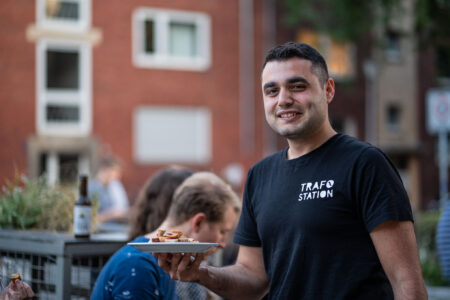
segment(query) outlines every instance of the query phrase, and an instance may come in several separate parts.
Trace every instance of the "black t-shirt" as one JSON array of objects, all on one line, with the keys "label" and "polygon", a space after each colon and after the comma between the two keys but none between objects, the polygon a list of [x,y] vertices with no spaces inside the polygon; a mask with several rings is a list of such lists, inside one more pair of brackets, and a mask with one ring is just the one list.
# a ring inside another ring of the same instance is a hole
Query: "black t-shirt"
[{"label": "black t-shirt", "polygon": [[346,135],[336,134],[321,146],[313,151],[296,159],[288,160],[286,155],[287,149],[270,156],[259,162],[249,171],[244,194],[243,210],[233,242],[247,246],[262,247],[265,268],[270,281],[269,299],[393,299],[392,288],[383,270],[370,237],[369,232],[382,222],[389,220],[412,220],[411,206],[399,175],[388,158],[377,148]]}]

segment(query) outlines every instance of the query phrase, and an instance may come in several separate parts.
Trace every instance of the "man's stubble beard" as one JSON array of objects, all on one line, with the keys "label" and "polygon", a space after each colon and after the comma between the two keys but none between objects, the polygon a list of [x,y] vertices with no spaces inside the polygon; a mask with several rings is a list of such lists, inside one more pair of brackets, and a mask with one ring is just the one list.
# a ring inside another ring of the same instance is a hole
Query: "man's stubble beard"
[{"label": "man's stubble beard", "polygon": [[315,133],[321,126],[325,120],[325,116],[318,114],[317,117],[304,120],[298,125],[294,128],[281,128],[283,127],[276,124],[277,117],[274,122],[268,122],[270,127],[278,134],[283,137],[289,140],[305,139],[315,134]]}]

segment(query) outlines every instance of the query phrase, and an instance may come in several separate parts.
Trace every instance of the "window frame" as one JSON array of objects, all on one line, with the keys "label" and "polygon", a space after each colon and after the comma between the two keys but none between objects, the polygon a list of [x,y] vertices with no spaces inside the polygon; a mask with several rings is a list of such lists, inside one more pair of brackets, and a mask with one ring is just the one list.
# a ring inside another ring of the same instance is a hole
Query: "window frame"
[{"label": "window frame", "polygon": [[91,0],[58,0],[64,2],[69,2],[78,3],[79,7],[79,16],[78,20],[71,20],[57,19],[47,18],[46,13],[46,0],[38,0],[36,7],[37,23],[39,27],[59,31],[85,31],[89,29],[91,25]]},{"label": "window frame", "polygon": [[[132,57],[133,63],[136,67],[147,68],[204,71],[210,67],[211,63],[211,23],[210,18],[206,13],[187,11],[160,9],[145,7],[140,7],[133,12],[132,21]],[[171,22],[190,23],[194,24],[197,31],[197,42],[196,46],[198,53],[196,57],[181,57],[171,56],[168,52],[169,26]],[[154,32],[155,54],[146,53],[144,49],[145,41],[145,31],[144,29],[146,20],[153,20],[154,24]]]},{"label": "window frame", "polygon": [[[86,136],[90,134],[91,130],[92,117],[91,106],[92,101],[91,80],[92,73],[91,54],[91,46],[88,42],[82,41],[68,40],[40,39],[37,44],[36,51],[37,73],[36,80],[37,107],[36,112],[37,128],[38,134],[45,135],[76,136]],[[78,89],[61,89],[47,88],[47,50],[73,51],[77,51],[79,55]],[[79,107],[79,121],[66,123],[60,122],[53,123],[46,118],[46,108],[48,104],[65,105],[75,105]]]}]

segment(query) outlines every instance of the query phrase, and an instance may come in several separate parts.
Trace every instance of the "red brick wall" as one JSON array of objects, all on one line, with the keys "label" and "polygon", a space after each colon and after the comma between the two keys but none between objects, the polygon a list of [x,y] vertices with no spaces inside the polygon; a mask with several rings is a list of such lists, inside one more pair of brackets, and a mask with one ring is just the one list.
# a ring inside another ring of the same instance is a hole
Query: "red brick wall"
[{"label": "red brick wall", "polygon": [[0,104],[0,185],[7,178],[12,180],[15,170],[21,172],[26,171],[27,164],[26,157],[26,138],[35,133],[35,105],[36,101],[35,88],[35,45],[26,40],[26,27],[35,20],[35,10],[34,1],[22,0],[1,0],[0,6]]},{"label": "red brick wall", "polygon": [[[93,124],[92,135],[122,159],[125,165],[124,183],[132,201],[141,186],[152,173],[163,166],[138,164],[133,158],[133,111],[139,105],[187,105],[209,107],[212,114],[212,160],[209,165],[190,166],[196,169],[213,171],[219,174],[228,163],[239,162],[244,165],[245,170],[262,156],[262,127],[265,122],[260,94],[259,71],[262,59],[261,28],[261,19],[256,16],[261,12],[261,4],[255,0],[255,75],[253,86],[255,90],[255,153],[241,153],[239,141],[239,1],[218,1],[204,0],[192,1],[94,0],[92,4],[92,27],[102,31],[102,41],[92,49],[92,96]],[[36,135],[36,116],[35,43],[26,40],[26,27],[36,23],[35,0],[1,0],[0,5],[0,70],[0,139],[2,143],[0,150],[0,185],[5,178],[12,179],[15,167],[21,172],[27,172],[27,156],[26,141],[29,136]],[[208,70],[203,72],[136,68],[132,63],[132,14],[134,9],[144,5],[159,8],[204,12],[211,17],[212,64]]]},{"label": "red brick wall", "polygon": [[[133,159],[133,138],[132,134],[133,110],[139,105],[180,105],[205,106],[210,108],[212,115],[212,161],[210,165],[193,166],[197,169],[208,169],[218,173],[229,163],[240,160],[239,147],[239,88],[238,1],[212,1],[208,0],[190,1],[157,1],[145,2],[141,1],[97,0],[93,2],[93,26],[101,29],[103,34],[103,42],[93,49],[93,134],[99,137],[102,143],[109,145],[112,151],[121,157],[126,165],[124,181],[132,197],[146,179],[160,166],[138,164]],[[211,17],[212,61],[211,68],[203,72],[136,68],[132,63],[132,38],[131,34],[132,14],[134,9],[144,5],[159,8],[204,12]]]}]

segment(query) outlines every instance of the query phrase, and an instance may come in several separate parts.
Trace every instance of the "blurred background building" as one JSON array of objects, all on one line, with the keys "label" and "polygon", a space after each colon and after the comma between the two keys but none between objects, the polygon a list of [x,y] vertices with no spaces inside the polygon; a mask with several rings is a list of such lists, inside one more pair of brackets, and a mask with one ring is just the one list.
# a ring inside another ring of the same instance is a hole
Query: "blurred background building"
[{"label": "blurred background building", "polygon": [[0,142],[0,185],[19,171],[34,177],[46,174],[50,183],[74,183],[80,172],[94,173],[99,157],[106,151],[121,157],[125,167],[123,181],[131,200],[151,173],[168,163],[176,163],[221,174],[231,174],[238,186],[250,166],[264,156],[284,147],[284,141],[273,134],[264,120],[260,83],[261,65],[266,51],[273,45],[291,40],[308,43],[318,48],[328,62],[331,76],[336,80],[336,97],[330,106],[330,118],[336,130],[375,144],[387,153],[399,169],[415,209],[429,208],[439,197],[436,139],[426,131],[425,105],[427,92],[430,88],[447,86],[450,73],[448,49],[434,44],[419,47],[416,31],[415,1],[404,0],[401,12],[387,22],[374,22],[368,33],[350,41],[341,40],[314,25],[299,18],[288,24],[290,1],[260,0],[198,0],[194,1],[132,0],[1,0],[0,5]]}]

